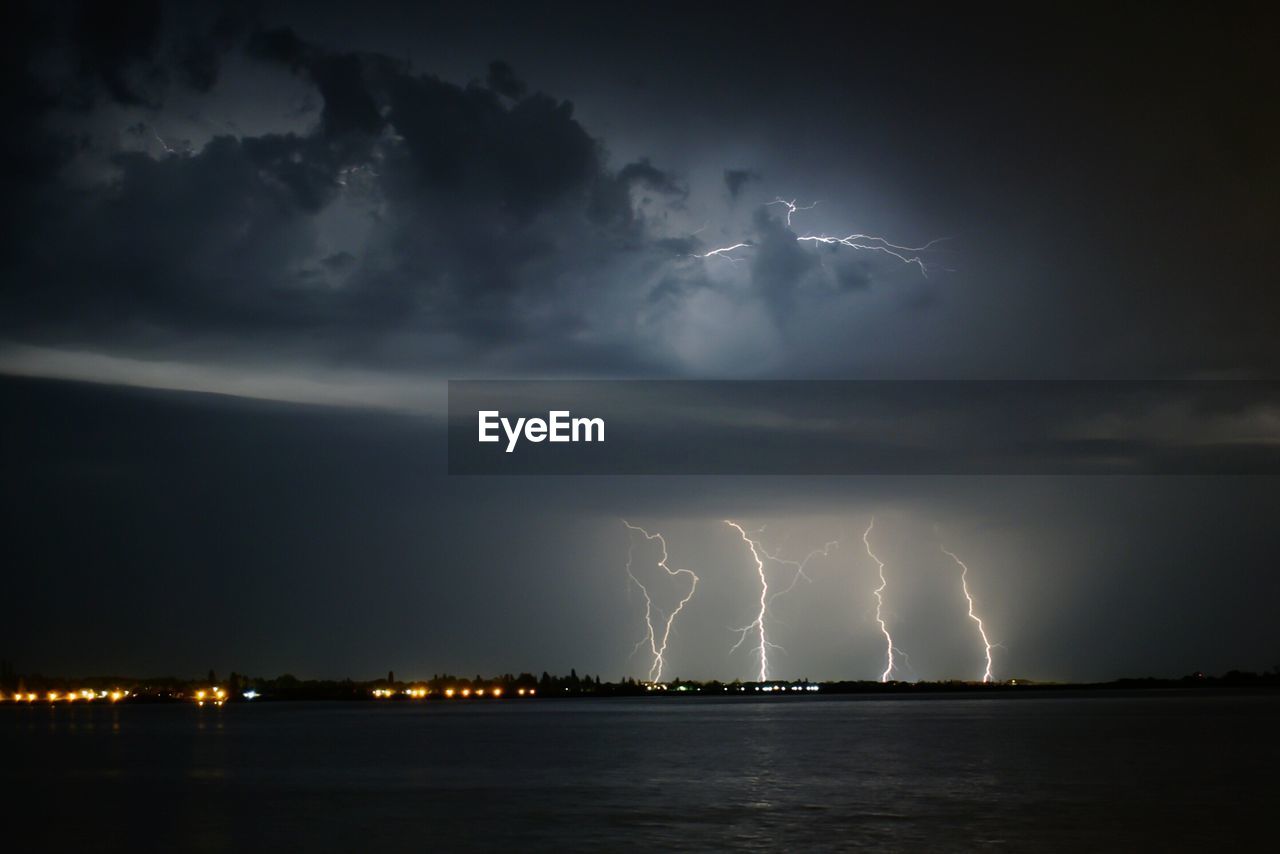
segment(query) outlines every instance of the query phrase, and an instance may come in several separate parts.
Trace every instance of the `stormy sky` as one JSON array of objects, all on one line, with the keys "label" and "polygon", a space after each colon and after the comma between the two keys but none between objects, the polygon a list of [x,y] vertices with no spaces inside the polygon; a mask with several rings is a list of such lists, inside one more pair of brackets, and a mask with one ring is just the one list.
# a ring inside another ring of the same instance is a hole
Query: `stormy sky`
[{"label": "stormy sky", "polygon": [[[307,676],[562,669],[642,676],[640,603],[627,585],[625,518],[667,532],[674,562],[705,578],[671,646],[672,675],[728,678],[755,672],[730,629],[751,619],[752,569],[722,519],[743,518],[789,555],[837,538],[842,546],[778,607],[779,676],[874,677],[880,668],[861,530],[875,513],[894,585],[889,609],[919,678],[973,677],[973,638],[940,542],[965,555],[993,631],[999,675],[1082,679],[1276,666],[1274,477],[450,477],[445,474],[444,380],[462,378],[1275,380],[1280,367],[1273,248],[1280,207],[1280,77],[1274,63],[1278,16],[1262,9],[1108,12],[867,6],[823,13],[786,4],[739,10],[679,3],[613,8],[508,4],[10,4],[4,13],[2,166],[7,170],[0,309],[5,601],[0,653],[22,670],[68,673],[292,672]],[[920,266],[886,253],[796,240],[860,233],[927,250]],[[817,205],[788,215],[775,198]],[[1275,443],[1274,409],[1260,444]],[[698,257],[743,242],[731,256]]]}]

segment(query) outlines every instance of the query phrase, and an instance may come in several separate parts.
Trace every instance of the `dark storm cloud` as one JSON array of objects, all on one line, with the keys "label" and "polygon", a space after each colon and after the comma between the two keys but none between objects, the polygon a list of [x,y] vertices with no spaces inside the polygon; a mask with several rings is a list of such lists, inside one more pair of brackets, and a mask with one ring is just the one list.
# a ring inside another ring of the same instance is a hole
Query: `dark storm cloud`
[{"label": "dark storm cloud", "polygon": [[[1273,363],[1266,233],[1275,216],[1275,130],[1266,38],[1274,22],[1116,15],[1105,29],[1072,22],[1037,27],[1036,12],[920,15],[874,9],[853,29],[834,11],[803,20],[780,10],[729,22],[707,9],[684,9],[669,30],[669,60],[656,64],[607,8],[557,15],[516,6],[443,9],[371,7],[359,16],[340,6],[191,7],[75,5],[55,14],[33,6],[10,6],[4,84],[12,118],[2,145],[19,191],[10,197],[3,260],[5,337],[50,346],[145,350],[158,338],[215,335],[253,356],[235,325],[252,316],[257,351],[285,349],[302,359],[388,361],[445,372],[460,362],[534,370],[588,361],[600,372],[676,374],[1001,375],[1062,370],[1081,375],[1257,374]],[[763,173],[779,192],[823,200],[792,229],[862,229],[912,243],[952,234],[956,259],[928,284],[884,257],[788,244],[782,228],[743,203]],[[255,81],[291,73],[315,90],[319,121],[267,102]],[[182,256],[122,220],[183,222]],[[184,152],[161,171],[174,189],[157,193],[152,170],[129,155],[166,159],[153,136]],[[686,257],[749,239],[744,265]],[[272,113],[273,127],[224,136],[259,107]],[[932,62],[911,62],[890,45],[919,43]],[[245,170],[224,185],[215,179],[238,156]],[[237,246],[226,228],[237,217],[247,245]],[[354,259],[339,271],[322,260],[342,252]],[[572,89],[590,122],[557,90]],[[279,234],[277,257],[265,258],[272,231]],[[1146,107],[1136,112],[1123,94],[1136,92]],[[720,48],[706,51],[705,33],[715,30]],[[500,16],[502,33],[481,26]],[[245,76],[228,82],[228,62]],[[253,271],[236,256],[261,259]]]},{"label": "dark storm cloud", "polygon": [[751,182],[760,180],[760,174],[748,169],[725,169],[724,174],[724,182],[730,196],[736,200],[740,195],[746,185]]},{"label": "dark storm cloud", "polygon": [[618,173],[619,180],[628,185],[634,184],[663,195],[686,197],[689,189],[681,186],[673,176],[653,166],[647,158],[643,158],[638,161],[625,165]]},{"label": "dark storm cloud", "polygon": [[349,134],[375,135],[383,129],[384,122],[366,76],[366,66],[376,59],[353,54],[335,53],[317,48],[302,41],[293,31],[286,29],[257,33],[249,46],[250,54],[265,60],[283,63],[296,71],[306,73],[316,86],[323,100],[321,132],[331,141]]},{"label": "dark storm cloud", "polygon": [[797,296],[797,290],[804,287],[808,279],[819,270],[819,263],[816,255],[797,242],[795,233],[787,226],[785,219],[774,215],[768,207],[756,210],[753,220],[756,250],[750,262],[750,271],[753,282],[778,315],[785,316],[791,312]]},{"label": "dark storm cloud", "polygon": [[388,119],[404,139],[405,158],[398,164],[418,187],[437,192],[436,205],[449,208],[451,199],[464,216],[479,207],[484,214],[513,216],[517,229],[544,212],[564,206],[585,211],[589,202],[601,205],[593,213],[605,223],[625,216],[619,199],[605,197],[610,189],[597,144],[573,117],[573,105],[536,93],[507,108],[487,89],[458,87],[431,77],[414,77],[396,74],[388,78]]},{"label": "dark storm cloud", "polygon": [[86,2],[59,6],[19,2],[6,5],[0,89],[9,125],[0,138],[1,161],[17,191],[5,213],[6,226],[19,237],[34,238],[35,233],[19,234],[39,212],[65,218],[74,208],[76,196],[65,195],[51,180],[90,144],[88,130],[77,130],[51,120],[60,109],[80,117],[101,101],[132,107],[161,108],[174,80],[199,91],[208,91],[216,81],[221,60],[248,27],[252,16],[247,5],[232,3],[217,11],[192,7],[170,33],[165,28],[166,9],[157,1],[108,4]]},{"label": "dark storm cloud", "polygon": [[77,78],[78,86],[61,88],[67,102],[85,110],[101,95],[120,105],[160,108],[175,82],[207,93],[217,81],[222,60],[253,24],[256,4],[239,0],[217,6],[168,7],[159,0],[131,0],[119,3],[76,2],[66,6],[15,4],[65,40],[66,58]]},{"label": "dark storm cloud", "polygon": [[78,7],[72,32],[73,45],[78,58],[79,72],[82,77],[100,82],[110,97],[123,104],[159,106],[159,99],[151,91],[164,81],[164,71],[156,61],[161,35],[161,4],[158,0],[113,4],[87,2]]},{"label": "dark storm cloud", "polygon": [[[816,310],[833,296],[873,280],[870,271],[835,256],[823,262],[763,208],[747,223],[726,222],[707,232],[712,216],[692,211],[691,181],[642,154],[611,165],[606,142],[580,123],[571,102],[528,88],[508,63],[491,62],[486,83],[456,84],[379,51],[345,49],[306,38],[290,27],[262,27],[245,11],[178,13],[145,5],[124,14],[134,36],[110,49],[78,44],[80,77],[91,76],[118,107],[135,110],[128,146],[103,135],[93,119],[80,137],[66,135],[66,118],[41,105],[33,113],[22,150],[50,158],[29,202],[7,232],[4,337],[26,344],[162,356],[179,341],[195,338],[199,349],[248,362],[284,350],[296,361],[449,371],[462,364],[528,371],[589,364],[593,373],[678,375],[703,366],[740,371],[735,341],[756,340],[758,357],[785,364],[788,342],[815,338],[798,305]],[[160,131],[175,78],[202,92],[216,83],[222,63],[256,62],[254,74],[290,74],[315,88],[319,116],[288,129],[242,134],[196,128],[197,140]],[[750,263],[737,270],[693,258],[717,245],[716,230],[729,242],[750,241]],[[737,192],[757,174],[744,168],[726,173],[727,187]],[[740,313],[760,333],[744,340],[733,317]]]},{"label": "dark storm cloud", "polygon": [[[306,322],[318,308],[314,302],[291,301],[283,286],[310,247],[310,235],[299,213],[319,206],[332,188],[332,164],[323,166],[299,156],[312,143],[289,135],[240,140],[218,137],[194,156],[154,159],[139,153],[117,154],[112,161],[122,177],[115,187],[94,198],[77,213],[80,230],[68,235],[57,220],[33,224],[47,228],[38,244],[15,247],[27,281],[40,284],[9,296],[20,300],[28,323],[60,322],[62,300],[74,300],[83,311],[73,322],[98,327],[110,340],[133,322],[162,322],[167,330],[205,330],[236,323],[261,328]],[[63,253],[74,255],[77,261],[66,264]],[[275,291],[261,287],[264,282],[276,284]]]},{"label": "dark storm cloud", "polygon": [[200,92],[209,92],[217,82],[221,64],[226,56],[253,24],[255,5],[247,2],[229,2],[218,9],[212,22],[206,26],[200,25],[187,27],[185,33],[180,35],[175,50],[175,61],[181,76],[190,87]]},{"label": "dark storm cloud", "polygon": [[512,68],[508,63],[499,60],[490,63],[486,80],[486,85],[498,94],[511,99],[520,99],[527,93],[527,87],[523,80],[519,79]]},{"label": "dark storm cloud", "polygon": [[[105,343],[150,343],[133,336],[140,323],[159,335],[193,332],[231,337],[248,328],[288,337],[324,328],[325,347],[368,341],[377,333],[408,327],[454,338],[453,351],[502,339],[507,347],[529,336],[563,336],[583,327],[574,292],[616,290],[622,264],[652,265],[671,253],[665,243],[650,241],[631,197],[632,188],[678,202],[687,192],[673,177],[643,158],[611,172],[602,145],[575,120],[572,105],[539,92],[521,96],[508,66],[494,64],[489,88],[451,84],[381,55],[328,50],[281,29],[258,32],[248,41],[248,55],[302,75],[314,84],[323,101],[318,126],[308,131],[237,137],[217,136],[191,154],[120,152],[108,158],[117,177],[86,192],[52,182],[42,189],[35,216],[26,216],[11,229],[7,264],[17,285],[7,292],[9,334],[90,325]],[[347,249],[326,252],[316,239],[316,217],[332,207],[340,190],[359,179],[370,196],[362,217],[372,236],[359,257]],[[112,95],[123,102],[138,100],[125,86],[125,73],[156,54],[150,29],[116,54],[99,51],[90,67],[110,76]],[[342,288],[304,286],[321,269],[341,274]],[[608,360],[637,358],[602,343],[593,347]],[[216,45],[232,30],[230,23],[209,38]],[[529,305],[537,305],[538,328],[529,325]],[[76,230],[66,230],[66,213],[75,212]],[[560,358],[550,345],[543,357]],[[345,258],[340,268],[325,259]]]}]

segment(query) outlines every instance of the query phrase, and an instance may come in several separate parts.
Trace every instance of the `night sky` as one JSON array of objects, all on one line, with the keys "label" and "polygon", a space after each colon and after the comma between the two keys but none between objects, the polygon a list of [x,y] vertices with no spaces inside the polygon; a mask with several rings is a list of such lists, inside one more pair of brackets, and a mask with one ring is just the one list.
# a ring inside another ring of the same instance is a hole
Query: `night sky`
[{"label": "night sky", "polygon": [[[777,607],[778,676],[874,679],[883,661],[861,533],[874,513],[895,635],[919,678],[975,677],[982,672],[954,570],[937,545],[960,552],[997,648],[997,676],[1078,680],[1278,666],[1276,477],[450,477],[445,473],[444,380],[463,378],[1280,380],[1274,231],[1280,220],[1280,16],[1261,7],[1074,14],[1075,10],[855,6],[831,13],[790,4],[759,7],[375,4],[73,5],[8,3],[3,31],[5,215],[0,293],[0,379],[4,594],[0,654],[23,672],[150,675],[225,672],[361,677],[540,670],[644,675],[642,604],[626,579],[627,519],[665,533],[673,560],[704,579],[671,644],[669,676],[736,678],[756,671],[731,629],[752,619],[753,567],[725,518],[746,520],[789,556],[837,538],[842,545]],[[796,236],[860,232],[915,247],[937,238],[926,271],[882,253],[800,243]],[[1280,411],[1254,412],[1261,445],[1280,443]],[[776,198],[819,204],[787,219]],[[696,256],[749,242],[730,258]]]}]

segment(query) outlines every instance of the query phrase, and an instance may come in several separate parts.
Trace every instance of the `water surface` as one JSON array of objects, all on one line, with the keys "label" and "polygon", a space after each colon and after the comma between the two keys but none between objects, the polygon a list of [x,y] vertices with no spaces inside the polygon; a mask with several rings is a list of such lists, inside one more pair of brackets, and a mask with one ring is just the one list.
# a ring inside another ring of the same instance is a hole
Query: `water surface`
[{"label": "water surface", "polygon": [[651,847],[694,849],[792,849],[1103,850],[1223,848],[1225,839],[1257,839],[1279,805],[1280,696],[1152,694],[989,697],[553,700],[471,703],[258,703],[199,709],[192,706],[22,706],[0,710],[8,825],[35,829],[57,848],[86,844],[203,851],[250,850],[270,846],[315,851],[529,848],[587,850]]}]

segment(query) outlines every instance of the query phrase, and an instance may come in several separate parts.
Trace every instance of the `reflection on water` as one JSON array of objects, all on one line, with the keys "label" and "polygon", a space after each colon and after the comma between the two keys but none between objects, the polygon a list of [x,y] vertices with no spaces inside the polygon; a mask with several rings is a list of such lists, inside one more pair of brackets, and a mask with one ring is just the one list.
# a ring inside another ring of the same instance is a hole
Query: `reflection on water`
[{"label": "reflection on water", "polygon": [[56,827],[58,844],[156,845],[189,850],[260,848],[331,850],[522,847],[593,850],[624,845],[712,849],[914,848],[1044,850],[1222,847],[1225,839],[1258,833],[1280,795],[1276,772],[1280,696],[1152,696],[989,697],[547,701],[502,705],[255,704],[202,709],[189,706],[12,706],[0,712],[7,813],[36,828]]}]

